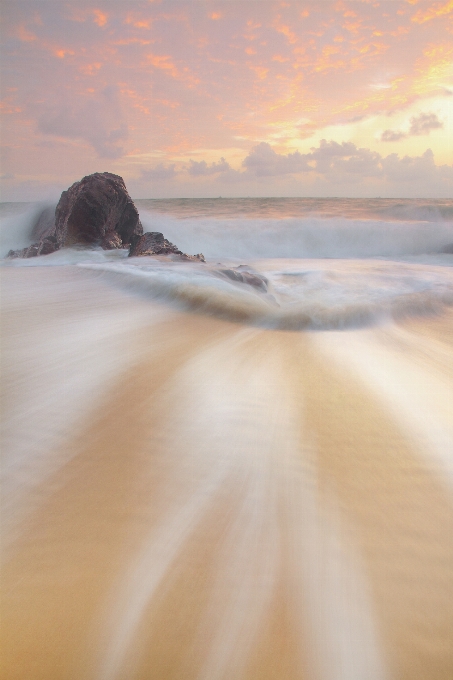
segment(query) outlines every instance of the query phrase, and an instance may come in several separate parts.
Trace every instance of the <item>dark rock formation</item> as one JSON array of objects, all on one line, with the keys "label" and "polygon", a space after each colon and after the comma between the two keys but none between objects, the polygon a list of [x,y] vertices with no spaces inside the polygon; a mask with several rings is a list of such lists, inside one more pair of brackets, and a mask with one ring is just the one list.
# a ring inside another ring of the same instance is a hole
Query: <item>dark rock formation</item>
[{"label": "dark rock formation", "polygon": [[119,248],[128,246],[131,242],[132,237],[142,235],[143,231],[138,212],[126,189],[123,179],[119,176],[106,172],[86,176],[79,182],[74,183],[67,191],[63,192],[55,212],[55,234],[61,247],[77,244],[84,245],[99,245],[105,249]]},{"label": "dark rock formation", "polygon": [[92,174],[73,184],[68,190],[63,192],[54,213],[52,208],[48,207],[43,210],[31,234],[39,241],[26,248],[8,253],[8,257],[15,257],[27,258],[51,253],[65,246],[80,245],[100,246],[105,249],[111,249],[128,247],[132,238],[142,235],[143,231],[138,212],[126,189],[123,179],[119,176],[106,172]]},{"label": "dark rock formation", "polygon": [[179,255],[180,259],[189,260],[196,260],[204,262],[206,260],[202,254],[190,256],[183,253],[173,244],[164,238],[163,234],[159,232],[147,232],[141,236],[134,236],[131,240],[129,255],[131,257],[157,255]]},{"label": "dark rock formation", "polygon": [[246,265],[241,265],[236,268],[218,270],[219,273],[234,281],[250,285],[264,292],[267,292],[267,287],[268,281],[266,277]]},{"label": "dark rock formation", "polygon": [[442,253],[453,254],[453,243],[452,243],[443,247],[440,251]]},{"label": "dark rock formation", "polygon": [[55,235],[51,235],[40,240],[40,241],[20,250],[10,250],[7,255],[8,258],[28,258],[40,255],[46,255],[54,252],[60,248]]},{"label": "dark rock formation", "polygon": [[175,254],[180,255],[183,253],[176,246],[165,239],[162,233],[158,232],[146,232],[144,235],[132,237],[129,254],[130,257],[154,255],[160,255]]},{"label": "dark rock formation", "polygon": [[49,206],[42,211],[33,229],[32,235],[36,242],[24,249],[9,252],[7,258],[26,258],[52,253],[64,246],[99,246],[106,250],[130,247],[129,256],[160,255],[175,255],[184,260],[205,261],[202,254],[192,256],[186,255],[157,232],[148,232],[144,234],[137,210],[126,189],[123,179],[119,176],[106,172],[92,174],[73,184],[68,190],[63,192],[55,210]]}]

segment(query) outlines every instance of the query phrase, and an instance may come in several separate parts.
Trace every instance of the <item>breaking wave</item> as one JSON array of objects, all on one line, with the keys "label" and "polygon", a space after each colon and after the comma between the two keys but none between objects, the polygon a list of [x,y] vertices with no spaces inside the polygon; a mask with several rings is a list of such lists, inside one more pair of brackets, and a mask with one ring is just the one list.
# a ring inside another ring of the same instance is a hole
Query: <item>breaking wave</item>
[{"label": "breaking wave", "polygon": [[[453,276],[448,268],[434,270],[418,266],[389,263],[377,263],[365,265],[361,262],[349,261],[346,265],[329,263],[329,268],[320,261],[311,261],[309,268],[296,267],[294,261],[274,261],[274,268],[263,272],[268,281],[268,290],[264,293],[253,286],[231,280],[222,273],[226,271],[200,265],[162,264],[85,263],[80,266],[96,270],[108,281],[137,294],[173,305],[177,308],[214,316],[230,321],[283,330],[322,329],[341,329],[364,326],[407,316],[441,313],[446,306],[453,305]],[[261,261],[261,276],[264,266],[272,264],[268,261]]]},{"label": "breaking wave", "polygon": [[413,222],[365,220],[351,220],[343,218],[319,218],[314,217],[275,219],[252,218],[248,219],[179,219],[166,215],[141,213],[141,218],[145,229],[151,231],[161,231],[184,252],[202,252],[208,258],[293,258],[394,257],[438,252],[453,241],[453,224],[446,222]]},{"label": "breaking wave", "polygon": [[[272,199],[274,203],[265,203],[260,212],[256,207],[250,216],[237,216],[241,198],[222,210],[218,209],[220,216],[207,215],[200,208],[201,201],[193,198],[184,209],[183,216],[148,210],[140,205],[140,215],[145,231],[159,231],[186,253],[202,253],[209,259],[242,258],[318,258],[397,257],[439,252],[453,243],[452,206],[397,204],[381,207],[381,218],[376,220],[376,210],[368,210],[369,218],[362,217],[366,212],[360,202],[355,204],[355,212],[349,207],[350,216],[333,215],[335,203],[331,200],[322,215],[316,212],[299,216],[275,217],[276,209],[281,201],[282,216],[286,214],[283,206],[296,199]],[[5,257],[9,250],[25,247],[38,237],[36,230],[40,215],[50,206],[42,204],[23,204],[12,214],[3,208],[0,214],[0,256]],[[340,206],[336,206],[337,213],[343,203],[339,198]],[[189,217],[189,205],[194,216]],[[149,201],[140,202],[147,205]]]},{"label": "breaking wave", "polygon": [[[290,214],[299,199],[256,199],[252,210],[246,199],[231,200],[220,206],[214,201],[162,201],[161,210],[149,210],[150,201],[139,201],[140,213],[145,231],[159,231],[186,253],[204,253],[207,264],[184,263],[166,258],[128,258],[127,250],[104,251],[96,248],[66,248],[49,255],[30,259],[4,260],[3,265],[19,267],[77,265],[97,270],[105,280],[137,293],[183,309],[262,327],[286,329],[338,329],[361,326],[403,316],[441,312],[445,306],[453,304],[452,255],[441,252],[453,243],[453,223],[448,220],[448,205],[384,202],[379,210],[392,212],[392,219],[372,219],[377,209],[372,200],[311,201],[311,205],[325,212],[320,216],[314,211],[297,216]],[[9,249],[24,247],[37,238],[40,225],[45,229],[49,207],[42,204],[2,205],[0,215],[1,253],[4,257]],[[233,272],[238,264],[250,266],[268,282],[261,290]],[[432,218],[418,221],[404,219],[406,215]],[[279,205],[286,216],[279,219],[274,216]]]}]

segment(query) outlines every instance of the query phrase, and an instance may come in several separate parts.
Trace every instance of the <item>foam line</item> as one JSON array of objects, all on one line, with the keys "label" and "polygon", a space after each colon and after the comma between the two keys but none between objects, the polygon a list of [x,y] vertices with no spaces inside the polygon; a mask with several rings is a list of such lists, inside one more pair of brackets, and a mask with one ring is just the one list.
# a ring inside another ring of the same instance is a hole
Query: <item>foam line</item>
[{"label": "foam line", "polygon": [[[390,410],[397,423],[401,426],[414,447],[426,461],[430,459],[434,462],[439,475],[450,491],[453,485],[453,427],[452,414],[453,394],[451,378],[436,365],[410,361],[401,345],[401,330],[387,330],[386,336],[379,331],[367,330],[354,333],[336,333],[322,334],[316,338],[316,344],[327,355],[348,371],[352,370],[357,378],[376,395],[384,406]],[[414,335],[413,344],[414,350],[419,346],[419,337]],[[427,343],[425,339],[423,346],[425,354]],[[405,333],[404,338],[407,343],[409,334]],[[427,356],[435,352],[434,348]]]}]

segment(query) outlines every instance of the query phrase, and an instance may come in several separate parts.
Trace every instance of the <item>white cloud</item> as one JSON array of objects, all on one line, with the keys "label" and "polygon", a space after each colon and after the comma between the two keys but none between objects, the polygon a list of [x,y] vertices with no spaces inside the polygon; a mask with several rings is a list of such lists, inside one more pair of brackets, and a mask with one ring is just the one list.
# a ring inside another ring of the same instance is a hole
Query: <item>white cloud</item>
[{"label": "white cloud", "polygon": [[408,132],[400,130],[392,130],[388,129],[383,132],[380,139],[385,142],[394,142],[412,136],[428,135],[431,130],[442,128],[443,124],[434,113],[422,113],[417,116],[410,117]]},{"label": "white cloud", "polygon": [[319,147],[313,147],[309,154],[278,154],[268,143],[262,143],[252,149],[243,162],[246,171],[242,173],[244,178],[248,175],[263,178],[272,176],[276,178],[288,175],[299,176],[303,175],[305,182],[321,181],[325,186],[350,188],[349,196],[360,195],[365,186],[375,186],[377,191],[392,184],[407,195],[412,184],[415,192],[420,193],[420,187],[436,196],[439,191],[443,195],[451,184],[453,177],[453,166],[435,166],[433,151],[429,148],[420,156],[400,156],[394,153],[385,157],[367,148],[359,148],[352,142],[340,142],[321,140]]},{"label": "white cloud", "polygon": [[168,166],[163,165],[165,164],[160,163],[154,168],[141,170],[141,178],[146,181],[153,180],[164,180],[173,179],[177,173],[175,169],[175,164],[171,164]]},{"label": "white cloud", "polygon": [[396,130],[386,129],[382,134],[380,140],[386,142],[393,142],[398,141],[407,137],[407,134],[400,130]]},{"label": "white cloud", "polygon": [[203,176],[212,175],[229,171],[231,168],[228,162],[222,157],[218,163],[213,162],[210,166],[203,160],[199,162],[190,159],[190,165],[188,169],[188,173],[193,176]]},{"label": "white cloud", "polygon": [[414,135],[420,135],[429,134],[430,131],[434,129],[442,128],[443,124],[434,113],[419,113],[421,115],[412,117],[410,121],[411,125],[410,127],[409,134]]},{"label": "white cloud", "polygon": [[262,142],[254,147],[249,154],[244,160],[242,164],[247,171],[258,176],[268,176],[288,174],[311,170],[307,160],[307,155],[302,155],[297,151],[291,154],[283,155],[277,154],[268,143]]}]

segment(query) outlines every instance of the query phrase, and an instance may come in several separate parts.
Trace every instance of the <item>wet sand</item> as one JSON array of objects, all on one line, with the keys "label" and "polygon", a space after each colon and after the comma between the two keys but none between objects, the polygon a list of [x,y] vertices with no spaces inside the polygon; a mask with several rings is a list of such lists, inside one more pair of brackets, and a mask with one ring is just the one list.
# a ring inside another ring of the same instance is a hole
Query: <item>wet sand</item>
[{"label": "wet sand", "polygon": [[169,309],[110,289],[96,273],[71,267],[2,269],[3,451],[2,679],[8,680],[300,680],[449,680],[453,674],[453,515],[452,511],[453,387],[453,314],[357,331],[296,333],[253,328]]}]

